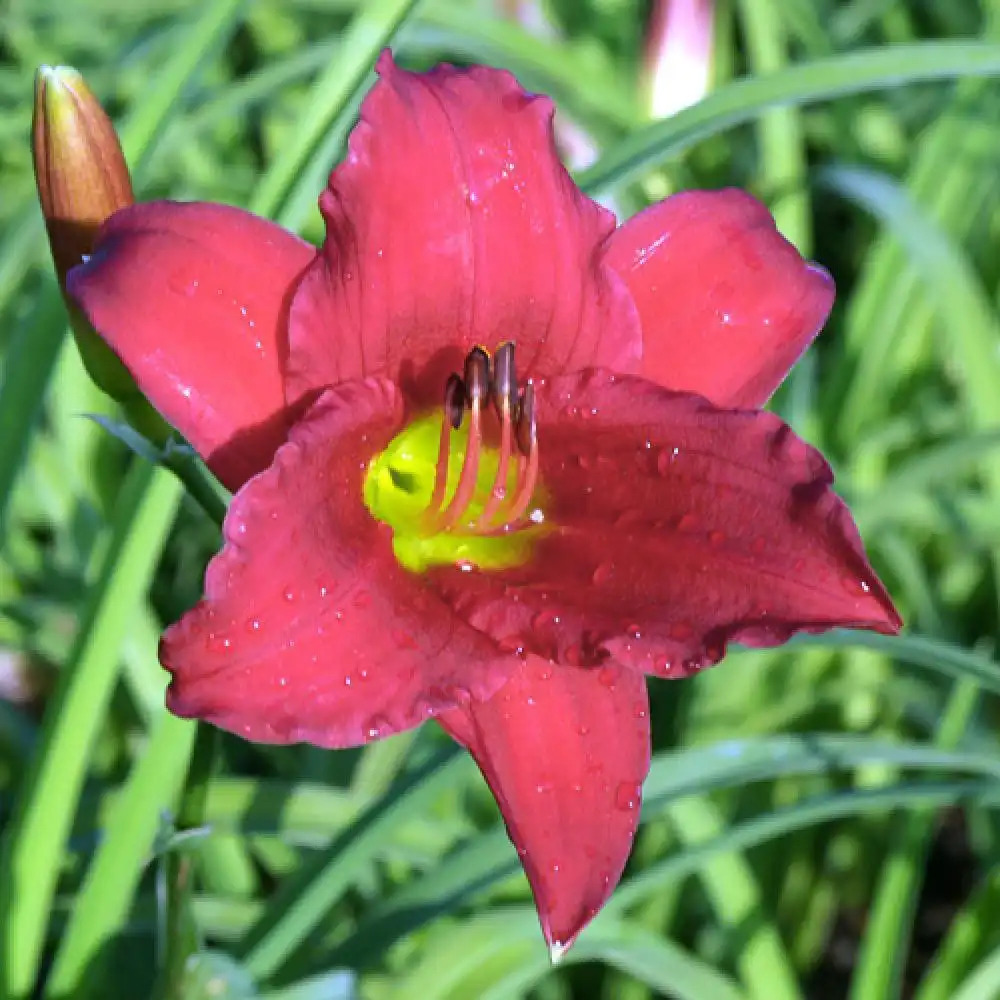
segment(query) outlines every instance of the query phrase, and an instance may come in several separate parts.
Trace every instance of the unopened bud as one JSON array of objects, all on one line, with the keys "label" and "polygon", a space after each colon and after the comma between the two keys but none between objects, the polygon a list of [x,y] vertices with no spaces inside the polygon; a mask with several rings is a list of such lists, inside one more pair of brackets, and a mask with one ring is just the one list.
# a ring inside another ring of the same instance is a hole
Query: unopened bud
[{"label": "unopened bud", "polygon": [[[66,273],[91,253],[101,224],[114,212],[135,202],[131,182],[119,141],[111,121],[78,72],[72,68],[43,66],[36,73],[32,130],[33,157],[38,193],[60,287],[65,292]],[[125,405],[131,419],[147,430],[154,427],[159,434],[161,423],[140,394],[124,365],[96,333],[78,308],[67,299],[70,322],[83,362],[97,386]]]},{"label": "unopened bud", "polygon": [[38,192],[60,284],[64,285],[66,273],[91,251],[98,230],[103,222],[118,209],[133,204],[134,197],[127,167],[113,124],[78,72],[70,68],[43,66],[36,75],[33,126],[33,155]]}]

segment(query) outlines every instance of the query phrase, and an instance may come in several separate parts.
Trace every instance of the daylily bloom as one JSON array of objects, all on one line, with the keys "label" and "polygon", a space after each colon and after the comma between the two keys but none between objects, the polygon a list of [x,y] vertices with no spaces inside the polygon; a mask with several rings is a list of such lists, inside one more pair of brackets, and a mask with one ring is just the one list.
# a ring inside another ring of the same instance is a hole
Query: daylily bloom
[{"label": "daylily bloom", "polygon": [[499,804],[530,881],[546,938],[557,956],[603,904],[621,875],[633,838],[650,751],[646,675],[681,678],[721,659],[729,641],[772,647],[795,633],[844,626],[895,632],[901,621],[868,563],[847,509],[831,490],[827,462],[776,417],[758,410],[821,326],[833,301],[832,281],[781,238],[765,208],[737,191],[684,193],[655,205],[622,226],[576,188],[553,152],[550,100],[526,94],[508,73],[480,67],[406,73],[385,54],[346,154],[319,200],[328,233],[319,251],[269,222],[224,205],[149,203],[122,211],[107,223],[91,261],[71,273],[70,291],[156,404],[236,493],[225,521],[223,548],[207,569],[204,599],[164,634],[160,658],[172,675],[167,705],[256,741],[349,747],[435,718],[474,755]]}]

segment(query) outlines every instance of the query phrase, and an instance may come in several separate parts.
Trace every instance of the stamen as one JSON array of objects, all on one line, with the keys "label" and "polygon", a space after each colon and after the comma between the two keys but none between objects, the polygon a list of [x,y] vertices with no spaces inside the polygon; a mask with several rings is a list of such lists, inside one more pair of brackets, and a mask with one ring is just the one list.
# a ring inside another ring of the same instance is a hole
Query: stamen
[{"label": "stamen", "polygon": [[[423,517],[422,530],[427,536],[450,531],[456,534],[497,535],[508,532],[522,518],[530,503],[537,483],[539,462],[533,383],[528,381],[519,397],[514,364],[514,344],[504,343],[491,359],[484,349],[476,346],[466,357],[463,377],[451,374],[446,385],[439,451],[431,499]],[[472,523],[459,525],[476,495],[483,444],[483,404],[491,399],[500,419],[501,431],[496,473],[482,510]],[[462,466],[454,494],[445,506],[450,467],[452,430],[461,429],[466,408],[470,414]],[[514,490],[507,489],[512,457],[518,455],[516,483]]]},{"label": "stamen", "polygon": [[512,416],[517,404],[517,390],[515,368],[515,345],[508,342],[501,345],[494,354],[492,376],[490,388],[491,397],[501,422],[501,436],[497,470],[487,501],[475,524],[476,531],[488,528],[492,519],[508,496],[507,483],[512,447]]},{"label": "stamen", "polygon": [[501,436],[497,470],[488,499],[475,525],[477,530],[487,528],[508,496],[507,485],[513,439],[510,399],[504,395],[500,406],[501,424]]},{"label": "stamen", "polygon": [[475,493],[478,475],[482,438],[482,395],[469,391],[471,410],[468,439],[460,477],[455,493],[447,507],[441,514],[435,530],[444,532],[456,524],[468,507]]},{"label": "stamen", "polygon": [[516,430],[517,442],[522,454],[519,463],[518,479],[519,485],[510,510],[504,512],[506,524],[516,524],[526,512],[537,484],[539,464],[537,437],[537,427],[534,400],[534,388],[530,379],[526,385],[520,402]]},{"label": "stamen", "polygon": [[446,491],[450,459],[450,448],[451,430],[460,428],[464,414],[466,399],[465,387],[460,377],[453,372],[446,381],[444,404],[444,413],[445,417],[442,421],[434,485],[431,498],[424,516],[425,528],[429,531],[439,518]]},{"label": "stamen", "polygon": [[517,436],[517,442],[522,454],[529,456],[536,443],[537,431],[536,417],[534,401],[534,387],[532,381],[529,379],[524,389],[518,408],[516,432]]}]

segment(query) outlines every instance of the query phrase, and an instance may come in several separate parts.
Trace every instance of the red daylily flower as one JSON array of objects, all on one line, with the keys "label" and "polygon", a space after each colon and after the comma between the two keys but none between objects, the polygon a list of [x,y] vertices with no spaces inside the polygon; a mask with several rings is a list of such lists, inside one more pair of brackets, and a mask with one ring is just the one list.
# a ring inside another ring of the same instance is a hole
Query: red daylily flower
[{"label": "red daylily flower", "polygon": [[[236,493],[225,521],[223,550],[208,566],[204,599],[164,635],[160,659],[171,673],[168,706],[258,741],[343,747],[411,727],[432,715],[472,753],[491,786],[530,880],[546,938],[556,954],[568,945],[617,884],[630,848],[650,752],[645,674],[679,678],[720,660],[729,641],[770,647],[795,633],[844,626],[895,632],[901,621],[871,567],[824,459],[774,416],[757,410],[820,329],[832,303],[832,282],[779,236],[766,209],[739,191],[684,193],[657,204],[622,226],[576,188],[553,152],[550,101],[526,94],[509,74],[482,67],[405,73],[385,54],[348,148],[320,200],[328,237],[319,251],[269,222],[220,205],[149,203],[121,211],[106,224],[93,257],[70,274],[69,290],[154,403]],[[417,443],[421,421],[431,428],[431,452]]]}]

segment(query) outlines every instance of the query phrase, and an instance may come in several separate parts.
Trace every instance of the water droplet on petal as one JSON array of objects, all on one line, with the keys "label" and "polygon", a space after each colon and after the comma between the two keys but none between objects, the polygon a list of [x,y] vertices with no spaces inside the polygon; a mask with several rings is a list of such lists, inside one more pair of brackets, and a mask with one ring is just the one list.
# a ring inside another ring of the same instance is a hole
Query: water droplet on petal
[{"label": "water droplet on petal", "polygon": [[691,512],[688,512],[681,516],[677,524],[677,530],[683,532],[689,532],[695,530],[699,524],[699,519],[697,515]]},{"label": "water droplet on petal", "polygon": [[551,609],[546,608],[537,613],[532,620],[533,627],[537,629],[542,629],[552,624],[558,624],[559,620],[559,616]]},{"label": "water droplet on petal", "polygon": [[716,546],[721,545],[726,539],[725,533],[718,529],[714,529],[708,533],[708,540],[711,545]]},{"label": "water droplet on petal", "polygon": [[411,651],[417,649],[417,643],[413,635],[402,630],[394,630],[392,633],[392,640],[398,649],[406,651]]},{"label": "water droplet on petal", "polygon": [[230,651],[232,647],[232,640],[227,636],[210,631],[205,643],[207,653],[217,653]]},{"label": "water droplet on petal", "polygon": [[604,686],[612,690],[614,689],[617,679],[617,673],[613,668],[607,667],[603,667],[598,670],[597,677],[598,681]]},{"label": "water droplet on petal", "polygon": [[592,582],[595,586],[599,586],[609,581],[613,574],[614,566],[613,562],[605,562],[598,565],[595,569],[592,576]]},{"label": "water droplet on petal", "polygon": [[615,803],[617,808],[627,811],[632,811],[636,809],[640,800],[641,786],[633,782],[620,782],[615,791]]},{"label": "water droplet on petal", "polygon": [[669,474],[680,453],[679,447],[662,448],[658,453],[656,460],[656,467],[657,471],[660,475],[664,476]]},{"label": "water droplet on petal", "polygon": [[391,724],[382,716],[376,715],[369,720],[365,727],[365,738],[369,741],[377,739],[386,735],[392,730]]}]

